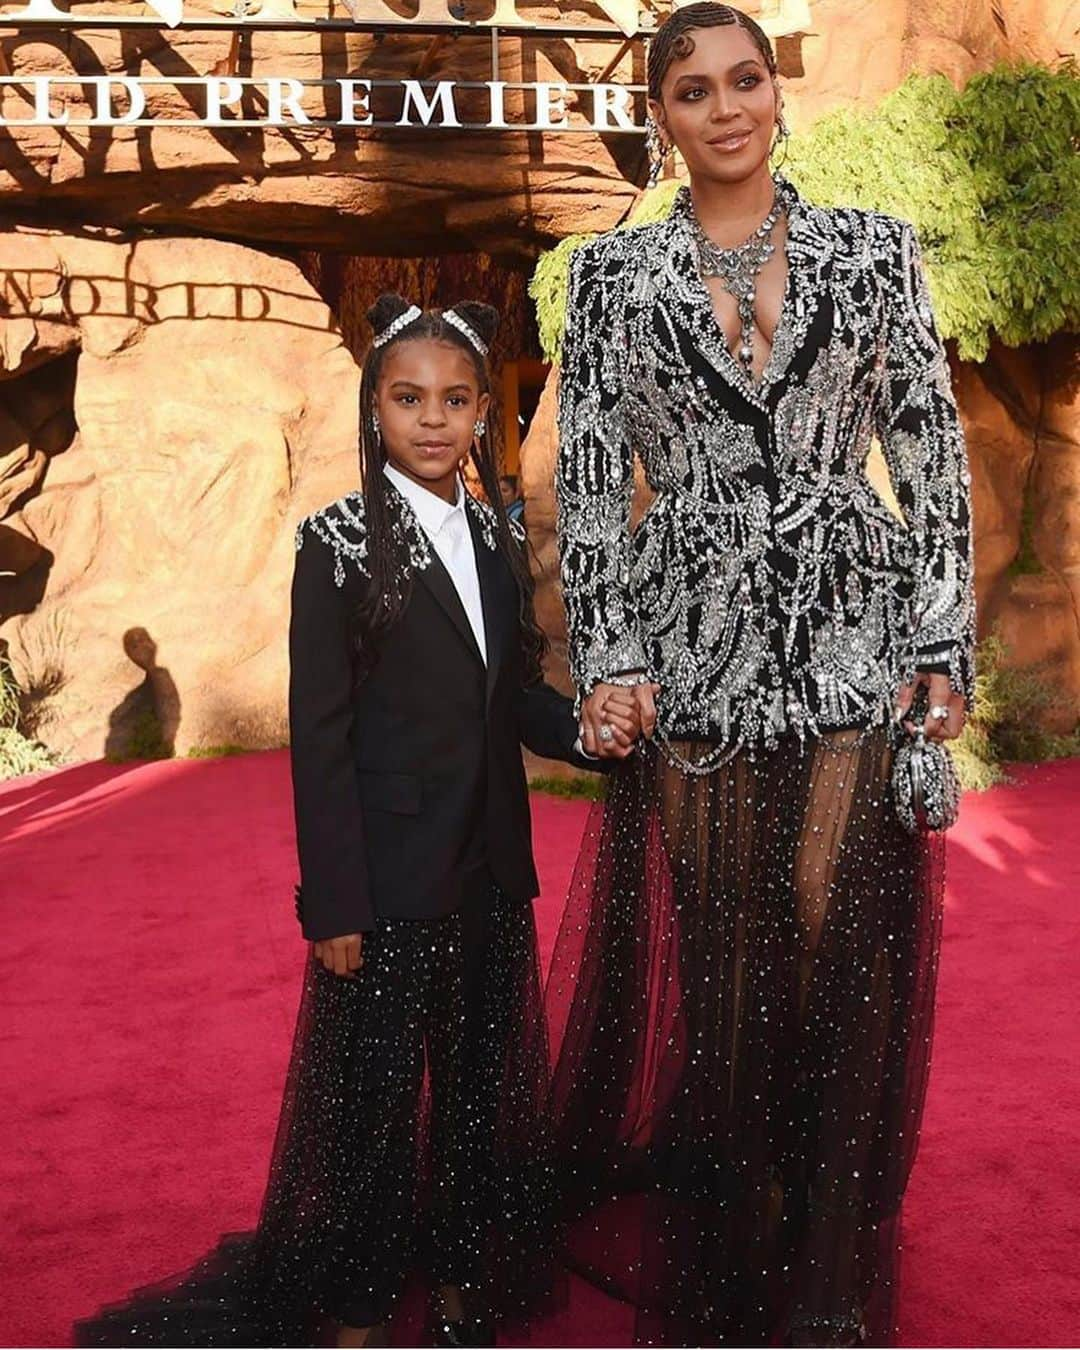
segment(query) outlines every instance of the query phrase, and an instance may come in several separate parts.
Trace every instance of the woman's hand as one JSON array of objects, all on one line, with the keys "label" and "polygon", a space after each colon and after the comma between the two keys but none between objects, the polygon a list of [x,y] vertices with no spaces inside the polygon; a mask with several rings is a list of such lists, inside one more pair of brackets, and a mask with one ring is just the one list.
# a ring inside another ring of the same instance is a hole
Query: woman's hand
[{"label": "woman's hand", "polygon": [[[957,738],[962,732],[966,718],[966,705],[963,697],[952,690],[948,675],[924,672],[917,675],[913,683],[903,686],[897,695],[896,706],[897,721],[903,721],[907,730],[914,734],[916,725],[905,717],[911,706],[917,691],[921,688],[927,688],[929,712],[925,724],[926,739],[939,740],[949,740]],[[937,710],[947,709],[947,716],[942,718]]]},{"label": "woman's hand", "polygon": [[363,965],[362,944],[362,934],[357,933],[314,942],[314,956],[321,961],[327,971],[342,976],[351,976]]},{"label": "woman's hand", "polygon": [[[632,751],[634,742],[641,733],[650,739],[655,729],[656,719],[655,698],[661,686],[649,683],[628,687],[600,682],[581,708],[581,727],[582,743],[587,754],[604,758],[625,759]],[[607,736],[601,734],[602,726],[610,729]]]}]

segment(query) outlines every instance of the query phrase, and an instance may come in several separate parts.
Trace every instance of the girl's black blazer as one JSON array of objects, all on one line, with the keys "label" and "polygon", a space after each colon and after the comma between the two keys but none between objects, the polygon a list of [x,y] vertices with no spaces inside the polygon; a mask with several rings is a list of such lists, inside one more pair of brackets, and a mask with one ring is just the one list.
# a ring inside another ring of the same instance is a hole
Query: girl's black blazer
[{"label": "girl's black blazer", "polygon": [[571,701],[543,682],[525,688],[516,587],[509,565],[495,543],[489,507],[470,499],[469,512],[484,612],[487,665],[482,659],[453,583],[400,494],[393,497],[415,559],[427,553],[427,564],[413,567],[411,596],[402,617],[384,640],[378,662],[357,687],[353,653],[354,613],[365,582],[363,496],[356,492],[302,522],[298,531],[290,629],[290,711],[292,775],[301,883],[296,892],[297,912],[305,938],[316,940],[371,930],[377,918],[424,919],[451,913],[461,901],[463,878],[484,861],[505,895],[526,902],[539,892],[531,845],[530,811],[520,743],[539,755],[595,768],[575,750],[578,728]]}]

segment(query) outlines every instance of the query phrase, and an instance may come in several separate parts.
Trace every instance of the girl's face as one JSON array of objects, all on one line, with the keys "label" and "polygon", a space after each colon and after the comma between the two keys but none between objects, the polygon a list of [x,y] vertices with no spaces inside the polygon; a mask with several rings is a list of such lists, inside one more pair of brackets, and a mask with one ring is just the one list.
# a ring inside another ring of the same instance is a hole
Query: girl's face
[{"label": "girl's face", "polygon": [[673,60],[662,81],[660,102],[650,100],[650,110],[661,132],[678,147],[693,178],[733,184],[745,181],[766,166],[781,105],[778,89],[755,43],[745,29],[734,24],[693,30],[694,50],[686,57]]},{"label": "girl's face", "polygon": [[469,356],[456,345],[427,337],[396,343],[385,356],[375,394],[375,404],[381,430],[383,448],[390,463],[408,477],[448,501],[455,500],[457,471],[473,445],[475,421],[486,417],[490,396],[480,391],[475,367]]}]

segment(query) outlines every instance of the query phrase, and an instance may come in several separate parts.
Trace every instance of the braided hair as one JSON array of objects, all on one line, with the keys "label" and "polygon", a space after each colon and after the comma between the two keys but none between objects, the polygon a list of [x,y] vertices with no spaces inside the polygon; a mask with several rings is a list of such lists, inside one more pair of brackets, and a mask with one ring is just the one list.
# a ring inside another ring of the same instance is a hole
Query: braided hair
[{"label": "braided hair", "polygon": [[777,62],[770,40],[760,25],[752,18],[734,7],[709,0],[699,0],[674,11],[659,27],[650,42],[647,65],[648,97],[660,103],[663,81],[672,62],[688,57],[695,49],[692,31],[712,27],[734,25],[745,30],[756,46],[771,76],[777,76]]},{"label": "braided hair", "polygon": [[[446,343],[466,353],[473,364],[481,393],[490,393],[490,374],[485,357],[461,330],[444,317],[447,311],[431,309],[401,323],[413,306],[398,294],[383,294],[366,313],[376,339],[396,324],[393,338],[370,349],[363,366],[360,390],[360,425],[359,440],[367,537],[367,562],[370,579],[356,612],[354,646],[360,680],[377,662],[381,643],[403,614],[411,594],[412,580],[407,542],[397,519],[397,504],[388,490],[384,467],[387,457],[376,429],[376,390],[387,355],[403,342],[425,339]],[[497,544],[509,565],[518,590],[519,616],[526,685],[542,678],[542,661],[548,646],[546,635],[536,621],[534,609],[535,584],[526,552],[512,533],[501,494],[489,416],[484,436],[475,442],[470,455],[495,519]],[[468,300],[452,307],[487,348],[498,329],[499,315],[493,307]]]}]

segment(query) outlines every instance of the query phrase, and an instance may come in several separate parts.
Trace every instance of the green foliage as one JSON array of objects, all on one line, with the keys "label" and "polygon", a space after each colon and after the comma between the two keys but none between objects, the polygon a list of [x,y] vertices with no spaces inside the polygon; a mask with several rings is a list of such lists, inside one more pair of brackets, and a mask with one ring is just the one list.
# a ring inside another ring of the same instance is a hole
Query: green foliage
[{"label": "green foliage", "polygon": [[1080,754],[1080,723],[1072,734],[1062,735],[1041,730],[1042,719],[1069,706],[1069,701],[1055,685],[1047,669],[1038,666],[1020,670],[1007,667],[1007,648],[996,632],[979,644],[976,666],[976,694],[974,711],[953,749],[962,785],[979,790],[1007,780],[1003,765],[1008,762],[1038,762]]},{"label": "green foliage", "polygon": [[562,240],[553,250],[541,255],[527,291],[535,306],[541,348],[546,360],[550,362],[557,361],[560,353],[566,310],[570,259],[574,251],[589,240],[590,236],[574,235]]},{"label": "green foliage", "polygon": [[601,775],[590,774],[569,778],[558,778],[538,776],[529,780],[529,790],[570,799],[603,800],[606,794],[606,779]]},{"label": "green foliage", "polygon": [[0,781],[52,767],[56,761],[52,753],[26,733],[23,723],[23,709],[24,697],[6,654],[0,652]]},{"label": "green foliage", "polygon": [[133,720],[131,732],[124,749],[108,753],[106,757],[110,763],[121,763],[131,761],[149,761],[167,759],[173,757],[174,752],[166,740],[156,712],[151,708],[142,708]]},{"label": "green foliage", "polygon": [[[807,198],[825,205],[851,205],[880,210],[914,222],[922,244],[939,325],[944,337],[955,339],[962,359],[983,360],[992,334],[1011,347],[1045,339],[1057,332],[1080,330],[1080,173],[1080,73],[1071,62],[1054,69],[1035,65],[1003,66],[976,76],[958,93],[942,75],[914,75],[872,110],[844,108],[825,115],[806,133],[792,137],[784,170]],[[566,274],[571,253],[586,239],[578,235],[540,259],[530,293],[536,302],[545,357],[557,359],[565,308]],[[676,187],[668,181],[644,196],[629,224],[664,218]]]},{"label": "green foliage", "polygon": [[187,758],[194,759],[202,759],[232,757],[249,753],[251,752],[245,747],[231,743],[217,746],[193,746],[187,752]]}]

